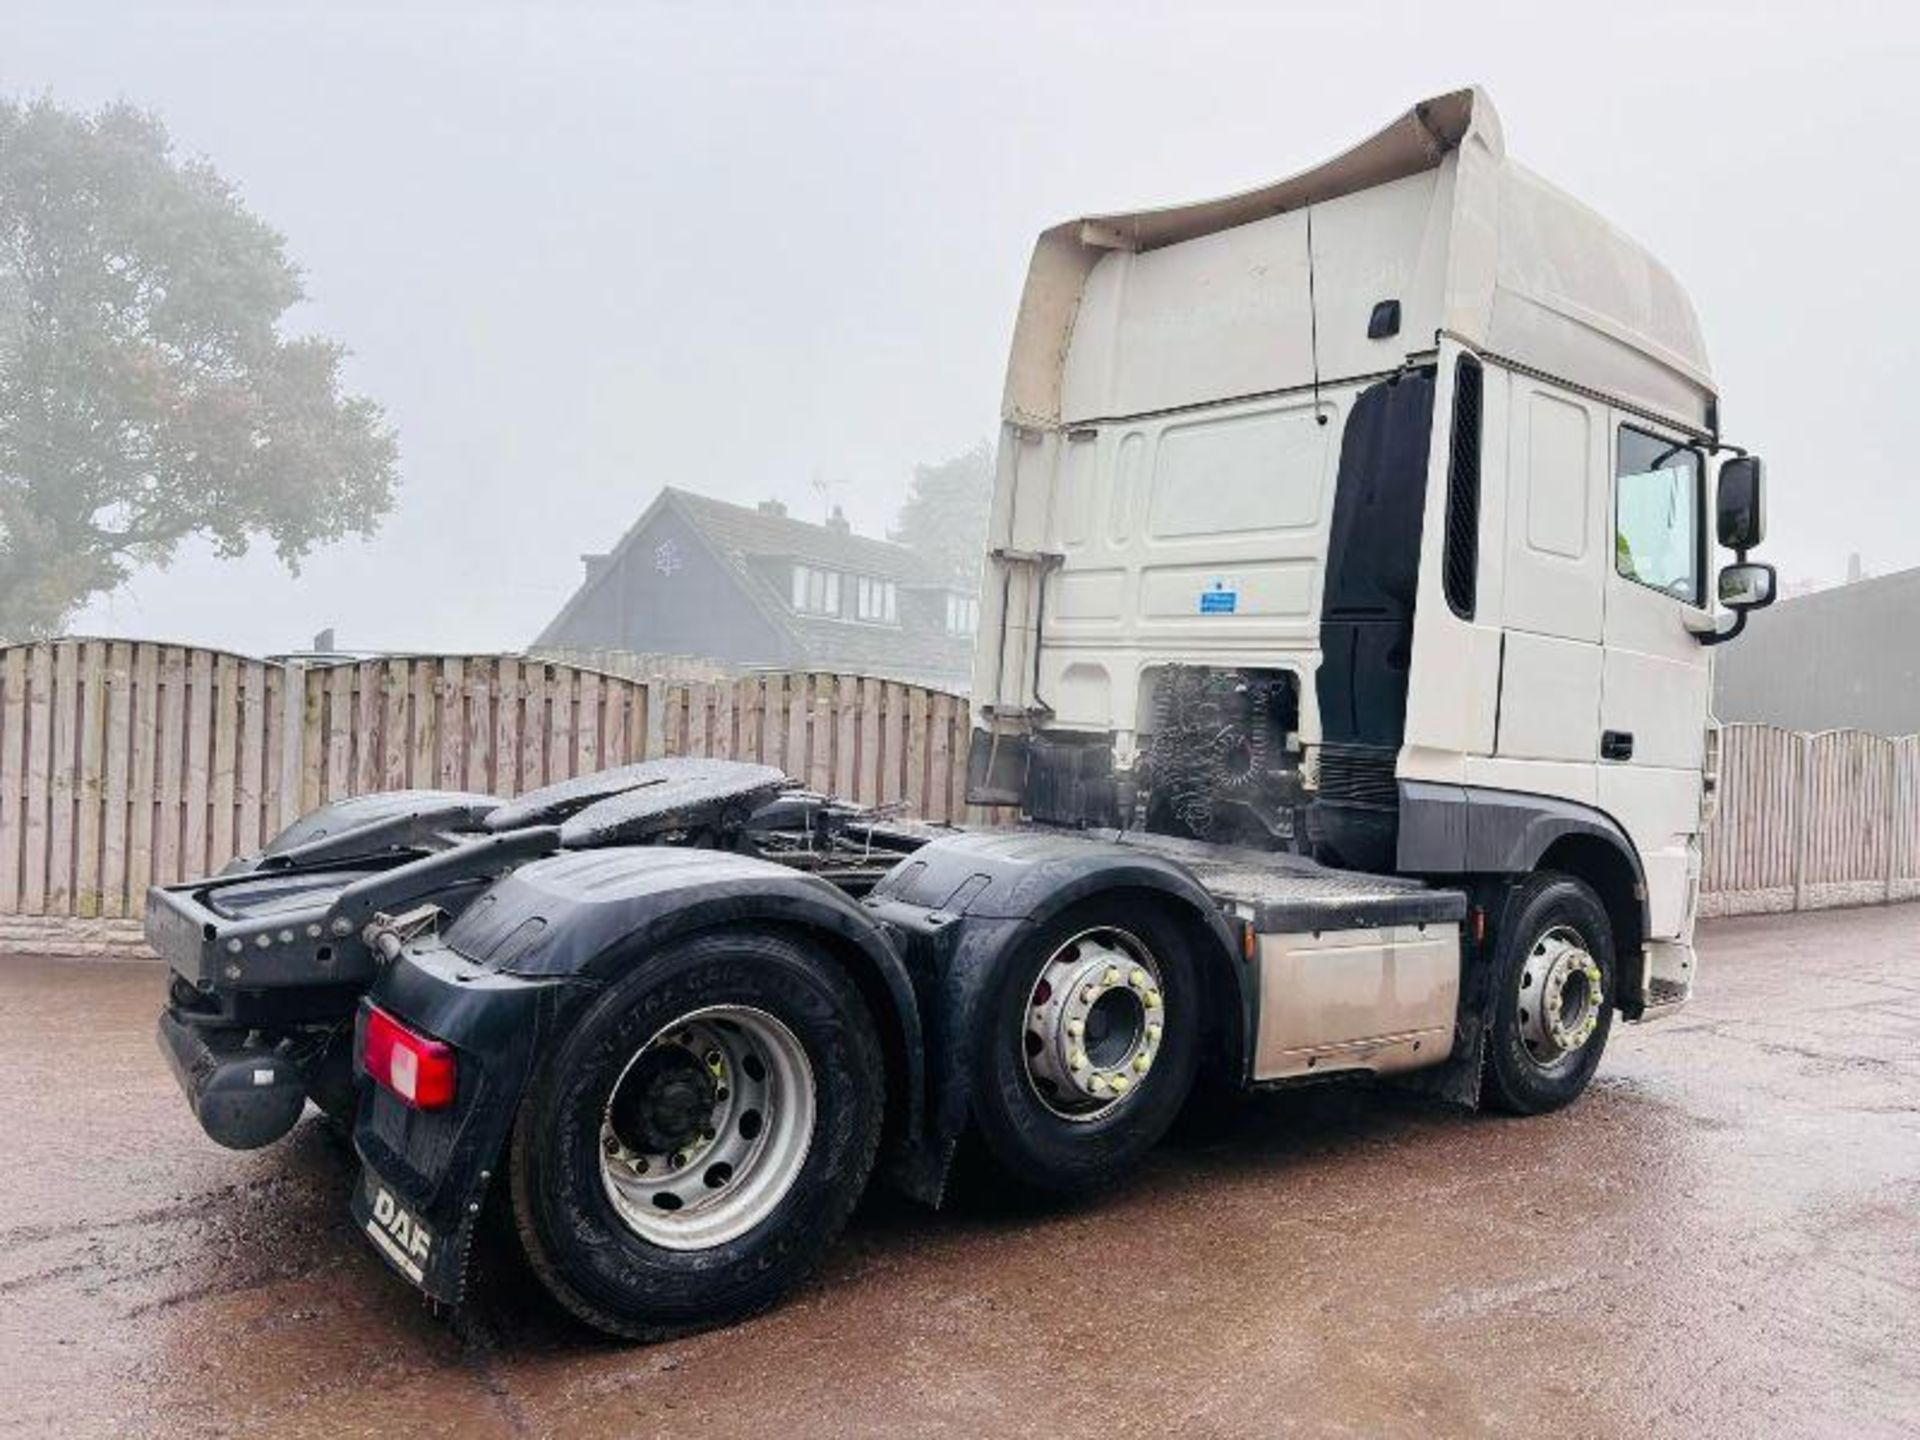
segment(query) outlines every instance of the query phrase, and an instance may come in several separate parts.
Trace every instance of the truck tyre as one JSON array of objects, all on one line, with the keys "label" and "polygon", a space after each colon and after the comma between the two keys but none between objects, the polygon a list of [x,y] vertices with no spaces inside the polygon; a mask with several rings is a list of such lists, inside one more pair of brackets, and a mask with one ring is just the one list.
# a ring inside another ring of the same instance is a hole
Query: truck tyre
[{"label": "truck tyre", "polygon": [[1526,879],[1511,896],[1494,957],[1495,1010],[1488,1039],[1482,1098],[1493,1107],[1517,1114],[1537,1114],[1560,1108],[1581,1095],[1598,1065],[1611,1028],[1616,966],[1611,925],[1602,903],[1584,882],[1563,874],[1543,872]]},{"label": "truck tyre", "polygon": [[1199,994],[1193,958],[1181,932],[1160,906],[1137,898],[1108,896],[1076,904],[1001,957],[984,997],[974,1059],[972,1112],[987,1153],[1014,1183],[1029,1190],[1065,1197],[1087,1196],[1131,1177],[1147,1152],[1169,1129],[1191,1089],[1196,1065]]},{"label": "truck tyre", "polygon": [[730,931],[689,936],[649,956],[594,1003],[538,1074],[519,1110],[510,1146],[509,1185],[515,1224],[532,1269],[563,1306],[588,1324],[618,1336],[651,1341],[737,1320],[771,1304],[807,1274],[843,1228],[874,1167],[884,1107],[882,1055],[872,1016],[850,976],[805,939],[779,933]]}]

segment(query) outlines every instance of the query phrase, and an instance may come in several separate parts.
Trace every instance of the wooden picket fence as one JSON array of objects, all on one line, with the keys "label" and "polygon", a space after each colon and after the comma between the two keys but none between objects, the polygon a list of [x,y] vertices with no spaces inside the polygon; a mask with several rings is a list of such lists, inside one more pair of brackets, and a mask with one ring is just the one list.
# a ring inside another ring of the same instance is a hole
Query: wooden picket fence
[{"label": "wooden picket fence", "polygon": [[139,915],[146,887],[212,872],[318,804],[373,790],[414,787],[473,790],[507,797],[578,774],[660,755],[707,755],[764,761],[819,789],[937,821],[965,819],[966,702],[958,696],[870,678],[828,674],[763,674],[732,680],[643,681],[521,656],[407,656],[325,665],[270,662],[202,648],[129,641],[74,639],[0,648],[0,915],[119,918]]},{"label": "wooden picket fence", "polygon": [[[101,921],[139,915],[146,886],[206,874],[259,845],[296,816],[329,800],[393,787],[468,789],[507,797],[580,773],[660,755],[713,755],[775,764],[811,787],[938,821],[981,821],[963,800],[969,717],[963,698],[900,683],[836,674],[766,674],[715,680],[640,680],[528,656],[410,656],[321,665],[262,661],[215,650],[134,641],[73,639],[0,648],[0,915]],[[1920,740],[1842,731],[1806,735],[1755,724],[1724,727],[1718,812],[1707,838],[1700,909],[1709,915],[1920,898]]]},{"label": "wooden picket fence", "polygon": [[1708,915],[1810,909],[1920,898],[1920,735],[1889,738],[1851,729],[1808,733],[1745,723],[1723,726],[1719,809],[1708,832],[1703,863],[1701,913]]}]

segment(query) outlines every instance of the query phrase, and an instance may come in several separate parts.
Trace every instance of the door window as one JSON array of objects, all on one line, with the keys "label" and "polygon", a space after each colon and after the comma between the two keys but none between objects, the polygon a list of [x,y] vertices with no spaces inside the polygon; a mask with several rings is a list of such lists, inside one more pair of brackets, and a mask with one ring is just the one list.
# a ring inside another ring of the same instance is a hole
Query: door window
[{"label": "door window", "polygon": [[1698,451],[1624,425],[1619,429],[1616,471],[1616,568],[1620,576],[1697,606],[1701,603],[1700,517],[1702,510],[1702,462]]}]

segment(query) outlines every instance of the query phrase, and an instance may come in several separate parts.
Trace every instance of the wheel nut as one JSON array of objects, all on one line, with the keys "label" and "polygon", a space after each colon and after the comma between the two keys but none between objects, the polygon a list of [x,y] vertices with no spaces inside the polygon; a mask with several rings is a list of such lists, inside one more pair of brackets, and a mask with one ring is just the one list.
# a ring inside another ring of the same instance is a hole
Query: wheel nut
[{"label": "wheel nut", "polygon": [[1110,1079],[1110,1084],[1115,1093],[1123,1093],[1131,1086],[1131,1079],[1123,1073],[1116,1073]]},{"label": "wheel nut", "polygon": [[1133,1069],[1138,1073],[1144,1074],[1148,1069],[1151,1062],[1148,1055],[1143,1053],[1136,1056],[1133,1062]]},{"label": "wheel nut", "polygon": [[1146,1028],[1147,1039],[1151,1043],[1157,1043],[1162,1033],[1162,1026],[1158,1023],[1151,1023]]},{"label": "wheel nut", "polygon": [[1094,986],[1090,984],[1083,987],[1080,993],[1080,997],[1083,1003],[1091,1004],[1097,998],[1098,992]]},{"label": "wheel nut", "polygon": [[1088,1082],[1087,1087],[1090,1093],[1097,1094],[1105,1094],[1107,1089],[1107,1082],[1104,1076],[1094,1075]]},{"label": "wheel nut", "polygon": [[618,1140],[614,1135],[609,1135],[604,1138],[603,1145],[607,1155],[617,1155],[621,1148]]},{"label": "wheel nut", "polygon": [[1066,1029],[1069,1035],[1077,1038],[1084,1033],[1084,1022],[1076,1019],[1068,1022]]},{"label": "wheel nut", "polygon": [[670,1159],[670,1163],[673,1168],[679,1168],[685,1165],[687,1157],[685,1152],[675,1152]]},{"label": "wheel nut", "polygon": [[1104,973],[1103,983],[1110,986],[1118,983],[1120,978],[1119,967],[1109,966]]},{"label": "wheel nut", "polygon": [[1148,977],[1144,969],[1134,968],[1129,977],[1129,982],[1135,989],[1144,989],[1148,983]]},{"label": "wheel nut", "polygon": [[705,1057],[705,1062],[710,1069],[717,1072],[721,1069],[723,1063],[721,1053],[717,1050],[709,1050]]},{"label": "wheel nut", "polygon": [[1087,1068],[1087,1057],[1083,1051],[1077,1050],[1070,1056],[1070,1064],[1072,1068],[1077,1070]]},{"label": "wheel nut", "polygon": [[1161,1004],[1161,995],[1156,989],[1148,989],[1143,996],[1143,1003],[1147,1009],[1152,1010],[1160,1008]]}]

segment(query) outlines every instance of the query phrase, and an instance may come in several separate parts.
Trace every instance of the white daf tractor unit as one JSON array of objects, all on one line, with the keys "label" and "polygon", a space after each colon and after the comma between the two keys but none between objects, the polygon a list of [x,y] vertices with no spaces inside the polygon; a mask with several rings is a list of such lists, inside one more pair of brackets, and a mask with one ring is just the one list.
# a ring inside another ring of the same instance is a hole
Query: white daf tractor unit
[{"label": "white daf tractor unit", "polygon": [[1524,1115],[1570,1103],[1592,1077],[1615,1018],[1647,1019],[1684,1001],[1694,980],[1693,917],[1717,751],[1709,710],[1711,652],[1773,598],[1772,569],[1746,560],[1763,533],[1761,464],[1726,441],[1696,317],[1676,280],[1633,240],[1511,160],[1487,97],[1471,89],[1428,100],[1337,160],[1226,200],[1070,221],[1039,237],[1014,326],[980,613],[969,795],[1006,819],[971,832],[916,824],[800,790],[767,766],[698,759],[655,759],[512,798],[421,791],[359,797],[320,809],[220,875],[151,892],[146,933],[174,971],[159,1034],[195,1115],[213,1139],[245,1149],[283,1136],[310,1100],[351,1126],[362,1169],[352,1213],[388,1264],[438,1302],[460,1303],[483,1214],[566,1309],[613,1334],[653,1338],[740,1317],[784,1294],[831,1244],[873,1174],[936,1205],[963,1140],[1017,1184],[1088,1196],[1130,1175],[1182,1110],[1242,1090],[1376,1076]]},{"label": "white daf tractor unit", "polygon": [[1379,1072],[1437,1065],[1464,1050],[1501,1103],[1528,1110],[1572,1098],[1593,1070],[1612,1011],[1640,1019],[1685,1000],[1694,977],[1693,919],[1716,760],[1710,653],[1773,595],[1771,568],[1745,562],[1762,531],[1759,461],[1724,442],[1705,347],[1686,292],[1643,247],[1509,157],[1498,117],[1482,91],[1430,99],[1349,153],[1294,178],[1223,200],[1076,220],[1041,235],[1019,310],[1006,388],[975,682],[974,798],[1018,804],[1036,821],[1304,851],[1343,871],[1413,877],[1469,895],[1465,938],[1442,927],[1260,928],[1256,1081],[1349,1067]]}]

